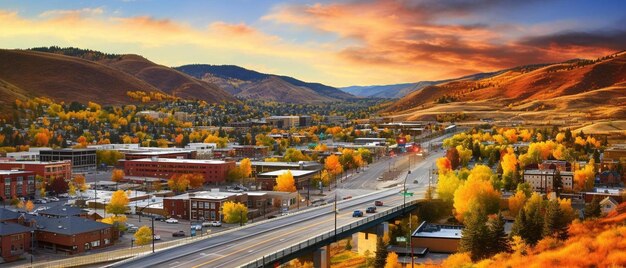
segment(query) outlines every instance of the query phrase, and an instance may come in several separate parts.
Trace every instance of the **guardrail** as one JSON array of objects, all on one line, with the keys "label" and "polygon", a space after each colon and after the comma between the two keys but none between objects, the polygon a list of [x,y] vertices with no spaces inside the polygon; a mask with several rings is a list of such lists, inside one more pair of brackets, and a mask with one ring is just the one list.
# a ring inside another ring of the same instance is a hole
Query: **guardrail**
[{"label": "guardrail", "polygon": [[338,227],[336,231],[332,230],[310,239],[290,246],[283,249],[267,255],[265,255],[258,259],[250,262],[241,266],[241,268],[251,268],[264,267],[269,264],[301,250],[317,244],[321,242],[334,237],[336,232],[339,234],[348,231],[392,214],[418,203],[420,200],[412,200],[403,205],[365,218],[355,222]]}]

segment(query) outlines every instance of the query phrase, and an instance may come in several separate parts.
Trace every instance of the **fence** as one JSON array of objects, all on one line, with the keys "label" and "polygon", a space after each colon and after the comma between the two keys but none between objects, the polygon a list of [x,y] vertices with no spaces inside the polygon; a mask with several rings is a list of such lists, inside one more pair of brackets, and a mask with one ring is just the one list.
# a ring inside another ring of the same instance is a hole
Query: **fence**
[{"label": "fence", "polygon": [[241,266],[241,268],[251,268],[264,267],[273,262],[278,261],[287,256],[288,256],[335,237],[335,233],[340,234],[344,232],[349,231],[371,222],[375,221],[392,214],[418,203],[420,200],[412,200],[404,205],[379,213],[349,224],[337,228],[336,232],[333,230],[302,242],[298,243],[275,252],[268,255],[265,255],[258,259]]}]

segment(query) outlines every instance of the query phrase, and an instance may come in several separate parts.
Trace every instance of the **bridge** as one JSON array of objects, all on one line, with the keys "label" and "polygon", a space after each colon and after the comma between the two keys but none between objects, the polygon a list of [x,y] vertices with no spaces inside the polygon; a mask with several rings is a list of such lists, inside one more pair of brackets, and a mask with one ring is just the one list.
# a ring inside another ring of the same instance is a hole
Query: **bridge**
[{"label": "bridge", "polygon": [[[334,203],[306,210],[286,216],[255,223],[203,240],[150,254],[146,254],[113,264],[109,267],[148,267],[153,266],[177,268],[186,267],[268,267],[288,261],[299,256],[316,250],[342,238],[348,237],[354,233],[367,229],[401,215],[413,208],[419,203],[417,196],[402,196],[400,186],[389,189],[374,192],[370,194],[337,202],[337,213],[334,212]],[[355,209],[365,211],[366,207],[374,206],[374,201],[382,201],[384,205],[379,207],[376,214],[366,214],[361,218],[355,218],[351,215]],[[426,185],[417,185],[412,191],[424,193]]]}]

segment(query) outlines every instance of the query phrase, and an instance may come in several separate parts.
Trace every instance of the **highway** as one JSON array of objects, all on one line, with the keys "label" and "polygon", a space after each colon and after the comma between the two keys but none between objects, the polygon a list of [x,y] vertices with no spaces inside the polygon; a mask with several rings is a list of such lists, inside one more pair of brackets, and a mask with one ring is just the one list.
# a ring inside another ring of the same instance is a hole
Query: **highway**
[{"label": "highway", "polygon": [[[325,206],[303,210],[294,214],[256,223],[197,242],[162,251],[139,258],[135,258],[111,265],[115,267],[168,267],[172,268],[191,267],[237,267],[261,257],[306,240],[316,235],[333,230],[334,226],[333,203]],[[402,205],[404,198],[400,193],[407,171],[403,171],[395,181],[399,186],[376,191],[372,191],[382,182],[375,180],[387,169],[390,162],[394,161],[399,165],[408,159],[408,155],[403,155],[378,161],[362,172],[350,176],[343,182],[339,184],[337,192],[338,196],[343,189],[351,189],[364,188],[370,189],[371,193],[366,195],[338,202],[337,226],[349,224],[360,219],[352,217],[352,212],[357,209],[363,211],[377,200],[383,201],[384,206],[378,208],[378,213],[396,206]],[[428,154],[425,158],[413,156],[411,160],[411,173],[407,181],[408,190],[416,194],[412,197],[407,197],[406,201],[422,198],[428,186],[428,172],[437,157],[441,157],[442,152]],[[419,183],[412,183],[416,178]]]}]

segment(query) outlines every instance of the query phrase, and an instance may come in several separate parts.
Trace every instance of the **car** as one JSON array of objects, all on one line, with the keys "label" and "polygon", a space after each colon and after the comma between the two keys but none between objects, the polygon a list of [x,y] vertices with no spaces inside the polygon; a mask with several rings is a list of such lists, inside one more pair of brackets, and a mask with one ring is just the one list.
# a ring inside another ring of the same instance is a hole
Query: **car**
[{"label": "car", "polygon": [[215,227],[219,227],[223,225],[222,224],[221,221],[211,221],[210,224],[211,222],[211,226]]},{"label": "car", "polygon": [[383,206],[383,202],[378,200],[374,202],[374,205],[377,206]]},{"label": "car", "polygon": [[197,231],[201,231],[202,229],[202,225],[198,224],[199,225],[193,225],[192,224],[191,229],[193,229]]},{"label": "car", "polygon": [[135,233],[137,232],[139,228],[135,226],[131,226],[133,227],[128,227],[127,231],[130,233]]},{"label": "car", "polygon": [[352,198],[352,196],[348,195],[350,196],[347,196],[343,197],[343,200],[347,200]]},{"label": "car", "polygon": [[268,219],[272,219],[278,217],[275,215],[271,215],[266,218]]},{"label": "car", "polygon": [[53,202],[56,202],[61,201],[56,197],[50,197],[49,200]]},{"label": "car", "polygon": [[153,235],[153,240],[157,240],[155,241],[161,240],[161,239],[160,235],[156,234]]},{"label": "car", "polygon": [[178,222],[178,220],[173,218],[170,218],[164,221],[167,223],[172,224],[177,224]]},{"label": "car", "polygon": [[172,233],[172,236],[175,237],[185,237],[185,232],[181,230],[182,231],[179,231]]},{"label": "car", "polygon": [[376,213],[376,207],[369,207],[366,209],[366,213]]},{"label": "car", "polygon": [[363,216],[363,212],[359,210],[355,210],[352,215],[352,217],[361,217]]},{"label": "car", "polygon": [[288,212],[284,212],[280,214],[282,215],[280,216],[287,216],[291,214]]},{"label": "car", "polygon": [[381,176],[376,179],[378,181],[382,181],[384,178]]},{"label": "car", "polygon": [[46,200],[42,199],[37,199],[33,202],[36,204],[46,204],[47,202]]},{"label": "car", "polygon": [[156,221],[160,221],[162,222],[166,220],[166,218],[162,216],[158,215],[154,217],[155,222]]},{"label": "car", "polygon": [[62,198],[69,198],[69,194],[65,193],[57,195]]},{"label": "car", "polygon": [[130,223],[127,223],[125,224],[127,228],[131,228],[136,226],[135,225]]},{"label": "car", "polygon": [[416,183],[415,184],[419,183],[418,179],[416,179],[412,181],[414,182],[412,183]]}]

